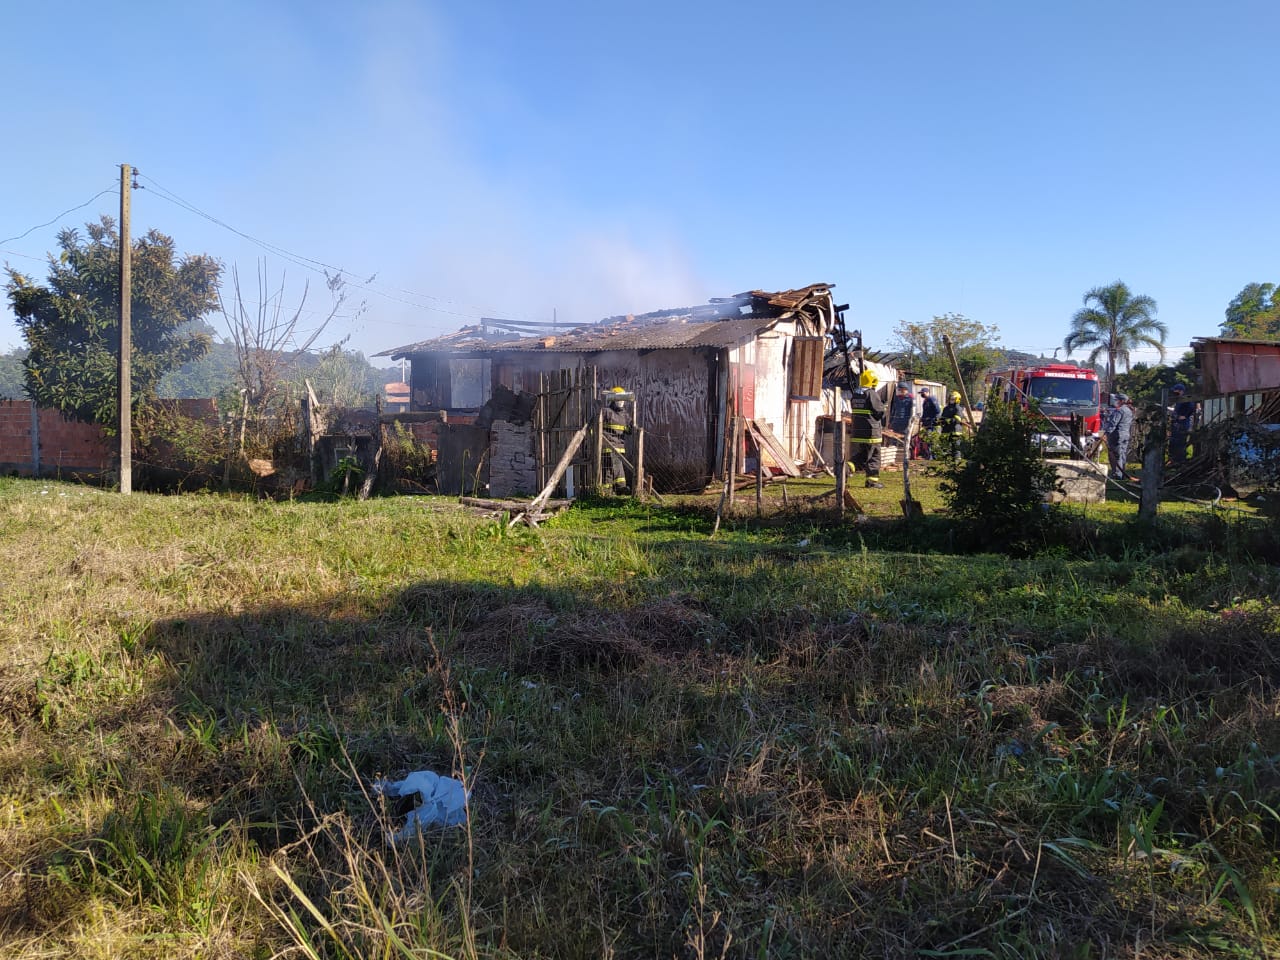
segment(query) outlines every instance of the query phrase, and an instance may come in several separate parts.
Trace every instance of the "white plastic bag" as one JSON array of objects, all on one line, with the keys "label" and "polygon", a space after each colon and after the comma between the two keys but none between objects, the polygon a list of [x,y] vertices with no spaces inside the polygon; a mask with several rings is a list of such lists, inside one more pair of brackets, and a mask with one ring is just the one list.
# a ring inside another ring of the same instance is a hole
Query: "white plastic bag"
[{"label": "white plastic bag", "polygon": [[396,798],[419,794],[422,802],[409,813],[404,827],[389,837],[389,843],[396,844],[412,838],[422,829],[430,825],[455,826],[464,824],[468,816],[467,803],[468,797],[462,782],[453,778],[440,776],[430,771],[416,771],[399,781],[380,780],[373,784],[374,791],[384,796]]}]

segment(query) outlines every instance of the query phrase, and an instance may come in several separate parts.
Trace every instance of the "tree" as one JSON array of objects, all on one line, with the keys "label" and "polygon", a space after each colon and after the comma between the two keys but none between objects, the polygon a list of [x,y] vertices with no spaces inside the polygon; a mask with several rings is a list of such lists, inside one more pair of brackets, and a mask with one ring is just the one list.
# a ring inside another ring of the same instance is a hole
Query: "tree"
[{"label": "tree", "polygon": [[1166,325],[1154,318],[1157,308],[1155,300],[1147,295],[1134,295],[1121,280],[1110,285],[1091,289],[1083,297],[1084,307],[1073,314],[1071,330],[1062,343],[1068,357],[1078,348],[1093,347],[1086,361],[1093,366],[1104,353],[1107,358],[1107,390],[1114,387],[1117,364],[1122,363],[1128,371],[1130,352],[1140,346],[1148,346],[1157,350],[1162,361],[1165,355],[1164,342],[1168,333]]},{"label": "tree", "polygon": [[[310,285],[305,285],[297,307],[290,313],[283,308],[285,279],[283,274],[278,289],[268,285],[265,261],[258,268],[258,298],[252,311],[246,305],[236,267],[232,267],[233,300],[229,303],[220,296],[218,304],[226,322],[237,360],[237,379],[244,392],[246,410],[258,418],[266,418],[281,399],[281,389],[289,366],[304,356],[346,303],[347,295],[341,274],[326,275],[326,284],[331,296],[331,307],[309,332],[300,328]],[[362,303],[356,310],[356,316],[365,309]]]},{"label": "tree", "polygon": [[1045,538],[1061,515],[1045,503],[1047,495],[1059,488],[1058,476],[1041,455],[1033,439],[1040,428],[1036,413],[1023,409],[1022,405],[998,400],[987,403],[981,430],[971,437],[956,439],[957,455],[941,461],[941,490],[962,537],[971,546],[1020,554],[1032,553],[1045,543]]},{"label": "tree", "polygon": [[1179,384],[1187,388],[1193,388],[1196,380],[1195,353],[1188,350],[1175,365],[1135,363],[1129,371],[1116,376],[1115,385],[1118,391],[1126,394],[1138,403],[1160,403],[1166,396],[1166,391]]},{"label": "tree", "polygon": [[382,385],[378,374],[360,351],[344,351],[338,343],[321,354],[307,376],[312,382],[321,401],[344,409],[355,409],[372,407]]},{"label": "tree", "polygon": [[[49,278],[44,286],[12,269],[8,269],[7,297],[30,351],[24,362],[27,393],[42,406],[55,408],[76,419],[107,424],[117,422],[119,327],[119,237],[112,219],[104,215],[98,223],[86,223],[87,240],[74,228],[58,233],[59,256],[49,255]],[[135,406],[143,407],[155,397],[157,383],[166,372],[203,355],[209,349],[209,336],[188,326],[215,308],[221,264],[207,255],[176,257],[173,239],[153,229],[134,242],[132,256],[131,329],[132,333],[131,384]]]},{"label": "tree", "polygon": [[28,400],[26,390],[23,362],[27,355],[27,350],[16,348],[0,356],[0,399],[11,400]]},{"label": "tree", "polygon": [[1225,312],[1226,319],[1221,326],[1223,336],[1231,338],[1258,339],[1280,339],[1280,299],[1275,283],[1250,283],[1232,300]]},{"label": "tree", "polygon": [[929,324],[902,322],[896,327],[893,345],[902,355],[901,366],[914,377],[944,383],[952,383],[955,377],[943,341],[944,335],[951,341],[965,386],[971,397],[976,397],[984,374],[995,365],[998,354],[997,346],[999,335],[997,327],[970,320],[961,314],[949,313],[934,317]]}]

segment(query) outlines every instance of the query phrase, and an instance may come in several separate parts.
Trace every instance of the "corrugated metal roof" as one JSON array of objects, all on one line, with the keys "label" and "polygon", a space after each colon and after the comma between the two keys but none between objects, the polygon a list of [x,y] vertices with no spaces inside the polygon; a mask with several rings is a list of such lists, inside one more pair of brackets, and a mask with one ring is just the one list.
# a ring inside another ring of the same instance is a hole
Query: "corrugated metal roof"
[{"label": "corrugated metal roof", "polygon": [[661,310],[645,314],[614,317],[559,333],[529,336],[477,326],[465,327],[453,333],[375,354],[396,359],[422,353],[441,352],[457,353],[532,352],[594,352],[624,350],[683,349],[702,347],[729,347],[746,342],[788,317],[816,298],[826,297],[833,284],[816,284],[800,289],[774,293],[754,291],[692,307]]}]

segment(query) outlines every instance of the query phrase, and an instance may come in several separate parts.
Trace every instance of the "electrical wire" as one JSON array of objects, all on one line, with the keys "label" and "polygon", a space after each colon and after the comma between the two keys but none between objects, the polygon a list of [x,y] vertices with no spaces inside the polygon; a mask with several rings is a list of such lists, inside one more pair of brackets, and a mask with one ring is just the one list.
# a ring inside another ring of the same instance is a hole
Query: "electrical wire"
[{"label": "electrical wire", "polygon": [[48,222],[36,225],[16,236],[0,240],[0,246],[24,238],[36,230],[53,225],[69,214],[88,206],[102,196],[109,193],[118,192],[118,186],[114,185],[99,192],[88,200],[61,213]]},{"label": "electrical wire", "polygon": [[[302,255],[244,232],[197,207],[145,174],[137,175],[149,183],[159,197],[211,222],[271,252],[296,265],[328,276],[333,275],[343,278],[345,283],[386,299],[423,310],[429,310],[479,321],[487,313],[500,312],[421,292],[395,287],[382,288],[375,283],[376,273],[363,280],[356,273],[331,263]],[[468,307],[472,313],[453,310],[434,304],[446,304]],[[410,300],[396,294],[417,298]],[[431,304],[419,302],[424,300],[435,302]]]}]

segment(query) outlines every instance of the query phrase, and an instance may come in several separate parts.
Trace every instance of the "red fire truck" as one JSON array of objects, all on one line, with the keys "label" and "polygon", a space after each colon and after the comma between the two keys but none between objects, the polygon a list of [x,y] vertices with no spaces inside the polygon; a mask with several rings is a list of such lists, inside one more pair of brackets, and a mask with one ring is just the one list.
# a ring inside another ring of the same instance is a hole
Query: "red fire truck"
[{"label": "red fire truck", "polygon": [[1071,420],[1073,416],[1081,418],[1081,442],[1085,446],[1097,438],[1100,428],[1100,401],[1098,377],[1095,370],[1070,364],[1047,363],[1040,365],[1012,368],[987,374],[988,395],[991,399],[1016,400],[1026,408],[1032,404],[1048,422],[1035,439],[1045,453],[1070,453]]}]

